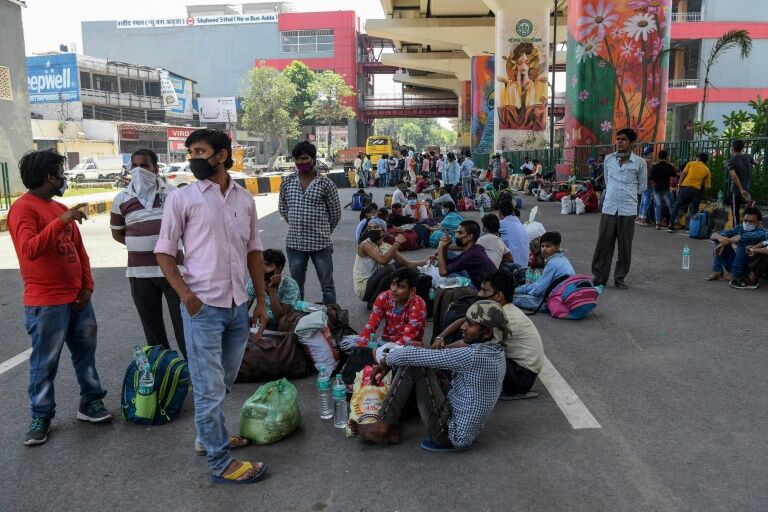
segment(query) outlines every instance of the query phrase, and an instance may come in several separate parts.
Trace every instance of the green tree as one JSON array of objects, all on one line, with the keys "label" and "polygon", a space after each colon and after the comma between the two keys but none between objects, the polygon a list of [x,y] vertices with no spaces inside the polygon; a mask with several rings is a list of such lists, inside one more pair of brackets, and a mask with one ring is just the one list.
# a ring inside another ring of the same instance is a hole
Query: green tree
[{"label": "green tree", "polygon": [[332,123],[355,118],[355,113],[352,108],[344,104],[345,100],[355,95],[353,89],[346,83],[341,75],[331,71],[325,71],[316,75],[315,80],[309,85],[308,90],[312,102],[306,111],[306,116],[328,126],[328,137],[327,144],[329,157],[332,153],[331,128]]},{"label": "green tree", "polygon": [[298,119],[291,114],[290,105],[296,95],[296,87],[285,75],[262,61],[248,73],[247,85],[242,94],[243,98],[244,114],[242,120],[243,127],[248,131],[267,140],[278,140],[278,145],[270,161],[271,166],[275,156],[281,154],[286,139],[298,137],[300,130]]},{"label": "green tree", "polygon": [[435,118],[397,118],[393,119],[380,119],[375,121],[375,134],[380,135],[388,135],[392,137],[400,144],[416,147],[417,151],[422,151],[426,145],[450,146],[456,143],[457,135],[453,130],[441,127]]},{"label": "green tree", "polygon": [[290,110],[293,115],[302,118],[314,99],[310,93],[310,87],[316,76],[315,72],[313,71],[302,62],[294,60],[291,64],[284,68],[283,73],[296,87],[296,94],[290,105]]},{"label": "green tree", "polygon": [[698,127],[699,138],[703,138],[705,123],[705,111],[708,93],[710,71],[713,66],[725,52],[734,48],[738,48],[740,52],[740,58],[745,59],[750,55],[752,48],[752,40],[747,30],[742,29],[728,31],[715,41],[705,62],[705,73],[703,95]]}]

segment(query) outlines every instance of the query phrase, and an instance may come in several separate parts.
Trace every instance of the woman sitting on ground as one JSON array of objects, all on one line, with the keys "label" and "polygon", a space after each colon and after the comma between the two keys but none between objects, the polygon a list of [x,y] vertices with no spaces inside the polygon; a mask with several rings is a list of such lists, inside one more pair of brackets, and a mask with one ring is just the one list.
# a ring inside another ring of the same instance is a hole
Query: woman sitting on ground
[{"label": "woman sitting on ground", "polygon": [[[448,235],[452,240],[455,239],[455,233],[461,223],[465,220],[461,215],[456,212],[456,205],[451,202],[442,204],[442,210],[443,218],[441,223],[436,226],[431,226],[423,224],[417,225],[422,227],[422,230],[417,230],[417,234],[419,234],[420,238],[424,235],[428,235],[427,239],[430,246],[437,247],[440,239],[444,235]],[[427,246],[426,242],[424,245]]]},{"label": "woman sitting on ground", "polygon": [[378,213],[378,207],[375,203],[371,203],[362,210],[360,216],[360,221],[356,229],[355,234],[355,240],[359,243],[363,232],[364,232],[370,220],[375,217]]}]

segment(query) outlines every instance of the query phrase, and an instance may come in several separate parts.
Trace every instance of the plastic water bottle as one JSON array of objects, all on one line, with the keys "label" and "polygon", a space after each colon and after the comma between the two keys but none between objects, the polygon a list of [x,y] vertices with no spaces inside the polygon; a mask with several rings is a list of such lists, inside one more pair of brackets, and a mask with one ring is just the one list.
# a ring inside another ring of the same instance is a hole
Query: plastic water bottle
[{"label": "plastic water bottle", "polygon": [[140,347],[136,346],[134,349],[134,355],[136,366],[140,373],[137,392],[142,395],[150,395],[154,390],[154,378],[151,371],[150,364],[144,352]]},{"label": "plastic water bottle", "polygon": [[346,398],[346,387],[342,379],[341,374],[338,374],[334,382],[332,391],[334,403],[334,411],[333,413],[334,427],[342,429],[342,428],[346,428],[348,420],[348,412]]},{"label": "plastic water bottle", "polygon": [[333,416],[333,408],[331,402],[331,387],[330,376],[324,367],[320,367],[319,373],[317,381],[317,385],[320,408],[320,419],[331,419]]},{"label": "plastic water bottle", "polygon": [[440,279],[439,286],[441,288],[454,288],[459,286],[458,282],[458,278],[454,277],[446,277]]},{"label": "plastic water bottle", "polygon": [[370,337],[367,345],[369,349],[374,349],[378,348],[379,344],[376,340],[376,335],[374,332]]},{"label": "plastic water bottle", "polygon": [[719,190],[718,192],[717,199],[717,203],[718,207],[722,207],[724,202],[724,194],[723,190]]},{"label": "plastic water bottle", "polygon": [[326,312],[327,310],[326,306],[321,304],[317,304],[299,300],[294,303],[294,307],[297,311],[306,312],[310,312],[321,311]]},{"label": "plastic water bottle", "polygon": [[682,269],[685,270],[690,270],[690,251],[689,246],[685,245],[682,252]]}]

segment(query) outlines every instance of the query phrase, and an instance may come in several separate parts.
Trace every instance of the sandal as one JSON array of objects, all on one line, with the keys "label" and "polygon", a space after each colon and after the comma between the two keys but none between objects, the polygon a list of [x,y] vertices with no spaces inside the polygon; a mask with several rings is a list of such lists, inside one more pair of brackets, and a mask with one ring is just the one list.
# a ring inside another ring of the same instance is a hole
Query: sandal
[{"label": "sandal", "polygon": [[268,470],[268,466],[264,463],[256,463],[260,465],[258,472],[243,481],[238,479],[255,467],[251,462],[242,461],[240,467],[228,475],[217,476],[211,475],[210,480],[212,483],[223,484],[249,484],[254,483],[262,479]]},{"label": "sandal", "polygon": [[[229,436],[229,445],[230,449],[235,449],[242,448],[247,446],[251,443],[247,438],[235,436]],[[197,455],[202,456],[206,456],[207,452],[203,445],[195,441],[195,451]]]}]

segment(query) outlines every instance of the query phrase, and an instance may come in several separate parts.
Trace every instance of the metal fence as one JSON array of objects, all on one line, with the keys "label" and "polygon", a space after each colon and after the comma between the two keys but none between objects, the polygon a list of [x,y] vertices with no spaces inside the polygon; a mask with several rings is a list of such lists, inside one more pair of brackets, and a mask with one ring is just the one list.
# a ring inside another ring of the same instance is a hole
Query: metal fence
[{"label": "metal fence", "polygon": [[8,171],[8,164],[5,162],[0,162],[0,178],[2,181],[2,189],[0,192],[0,211],[8,211],[10,207],[11,203],[10,187]]},{"label": "metal fence", "polygon": [[[699,153],[706,153],[709,157],[708,166],[712,173],[712,187],[708,193],[715,198],[720,190],[727,194],[730,180],[726,164],[731,155],[731,138],[693,141],[665,141],[636,144],[633,150],[640,155],[645,147],[651,147],[655,156],[662,148],[668,152],[669,161],[682,169],[686,163],[695,159]],[[554,170],[557,163],[570,163],[574,175],[581,180],[590,177],[590,168],[587,163],[590,158],[598,159],[601,154],[606,155],[616,150],[614,145],[593,145],[591,146],[576,146],[566,149],[566,161],[562,149],[555,149],[554,158],[550,159],[550,149],[522,150],[503,152],[504,156],[510,163],[510,172],[517,172],[527,157],[540,160],[545,170]],[[768,138],[743,139],[745,144],[744,152],[752,156],[756,163],[752,171],[750,190],[752,197],[761,204],[768,204]],[[475,167],[484,169],[488,166],[490,154],[472,154]]]}]

